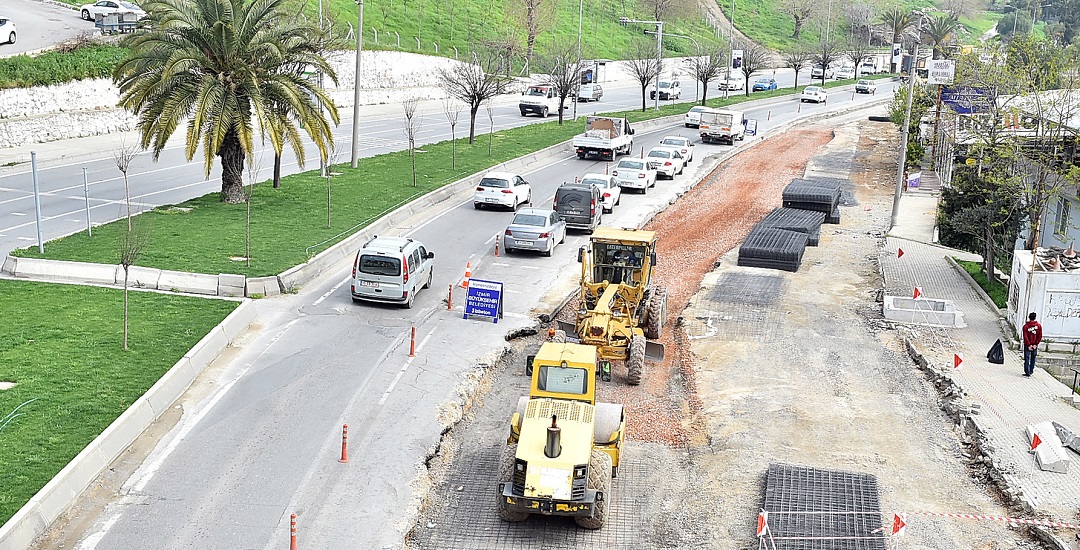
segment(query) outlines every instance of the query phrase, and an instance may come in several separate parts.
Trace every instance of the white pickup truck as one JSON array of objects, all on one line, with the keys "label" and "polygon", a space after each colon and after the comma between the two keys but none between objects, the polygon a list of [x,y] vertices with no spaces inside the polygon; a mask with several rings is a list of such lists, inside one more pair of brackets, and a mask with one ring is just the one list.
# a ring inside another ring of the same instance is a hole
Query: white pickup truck
[{"label": "white pickup truck", "polygon": [[629,154],[633,148],[633,137],[634,132],[627,119],[619,117],[588,116],[586,120],[586,128],[585,133],[575,136],[572,140],[572,144],[580,160],[594,155],[606,160],[614,160],[615,156],[621,154]]},{"label": "white pickup truck", "polygon": [[552,112],[558,113],[559,107],[559,98],[553,87],[540,85],[529,86],[523,93],[519,103],[519,111],[522,117],[530,113],[534,113],[546,118]]},{"label": "white pickup truck", "polygon": [[703,143],[716,142],[726,142],[733,145],[735,140],[743,140],[745,135],[745,124],[744,113],[740,111],[717,109],[708,109],[700,113],[699,132]]}]

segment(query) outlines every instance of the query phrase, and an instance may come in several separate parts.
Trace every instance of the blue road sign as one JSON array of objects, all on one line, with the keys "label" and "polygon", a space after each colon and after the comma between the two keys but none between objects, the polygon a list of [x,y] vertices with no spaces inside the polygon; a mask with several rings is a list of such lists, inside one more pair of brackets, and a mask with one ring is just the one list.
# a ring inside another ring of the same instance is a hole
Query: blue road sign
[{"label": "blue road sign", "polygon": [[471,315],[475,316],[490,317],[496,324],[503,313],[502,299],[504,283],[474,279],[470,279],[466,300],[463,319],[467,319]]},{"label": "blue road sign", "polygon": [[967,86],[942,87],[941,94],[941,101],[959,114],[985,113],[990,112],[994,97],[992,89]]}]

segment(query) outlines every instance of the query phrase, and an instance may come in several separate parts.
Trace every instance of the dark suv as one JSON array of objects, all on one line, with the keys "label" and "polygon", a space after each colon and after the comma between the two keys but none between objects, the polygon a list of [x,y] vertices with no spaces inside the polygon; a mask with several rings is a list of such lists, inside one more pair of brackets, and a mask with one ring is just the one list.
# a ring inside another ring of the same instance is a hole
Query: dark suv
[{"label": "dark suv", "polygon": [[585,230],[591,234],[601,223],[603,204],[599,190],[591,184],[577,183],[565,183],[557,189],[554,201],[554,209],[565,222],[567,228]]}]

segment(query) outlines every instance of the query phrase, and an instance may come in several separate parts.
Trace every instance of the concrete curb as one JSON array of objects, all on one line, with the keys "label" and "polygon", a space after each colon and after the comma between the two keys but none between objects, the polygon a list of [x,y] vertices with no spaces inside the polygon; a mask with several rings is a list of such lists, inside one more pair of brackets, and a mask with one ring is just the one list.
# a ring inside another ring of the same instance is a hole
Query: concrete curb
[{"label": "concrete curb", "polygon": [[988,305],[992,311],[996,312],[1001,318],[1006,315],[1005,310],[999,308],[981,287],[965,269],[961,266],[950,256],[946,254],[945,258],[946,262],[959,273],[962,277]]},{"label": "concrete curb", "polygon": [[183,394],[199,373],[257,318],[254,302],[245,299],[234,311],[215,327],[150,388],[89,444],[0,528],[0,549],[20,549],[29,547],[35,539],[46,531],[51,523],[64,513],[104,469],[130,445]]}]

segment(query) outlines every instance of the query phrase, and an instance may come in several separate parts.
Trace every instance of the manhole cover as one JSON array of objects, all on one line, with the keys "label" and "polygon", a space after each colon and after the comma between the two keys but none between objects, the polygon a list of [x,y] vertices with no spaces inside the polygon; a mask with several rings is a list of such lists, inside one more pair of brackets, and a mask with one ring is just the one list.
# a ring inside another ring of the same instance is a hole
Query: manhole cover
[{"label": "manhole cover", "polygon": [[886,550],[888,533],[884,530],[876,477],[872,475],[783,464],[770,464],[767,475],[764,509],[767,513],[769,539],[777,550]]}]

